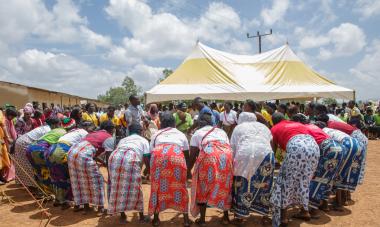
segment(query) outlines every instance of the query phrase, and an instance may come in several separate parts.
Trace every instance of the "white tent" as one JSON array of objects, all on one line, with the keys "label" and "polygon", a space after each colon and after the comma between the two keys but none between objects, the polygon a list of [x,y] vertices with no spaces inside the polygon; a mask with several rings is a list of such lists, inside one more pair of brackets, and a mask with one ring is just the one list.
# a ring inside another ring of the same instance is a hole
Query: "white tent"
[{"label": "white tent", "polygon": [[278,99],[323,98],[353,99],[354,95],[354,91],[337,85],[314,71],[300,60],[293,52],[288,45],[263,53],[255,55],[237,55],[213,49],[198,42],[191,54],[184,61],[171,75],[146,93],[146,102],[148,103],[175,100],[188,100],[198,97],[211,100],[233,100],[242,101],[248,99],[259,101]]}]

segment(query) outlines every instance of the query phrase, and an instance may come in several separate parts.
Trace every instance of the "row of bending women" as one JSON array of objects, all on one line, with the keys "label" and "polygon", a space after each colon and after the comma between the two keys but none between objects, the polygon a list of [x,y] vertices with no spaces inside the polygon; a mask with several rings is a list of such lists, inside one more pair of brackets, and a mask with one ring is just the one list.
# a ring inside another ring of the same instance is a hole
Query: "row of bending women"
[{"label": "row of bending women", "polygon": [[[365,140],[356,132],[349,135],[331,128],[321,129],[315,126],[284,120],[284,116],[279,113],[273,115],[274,126],[271,131],[263,124],[256,122],[255,113],[242,112],[239,117],[238,124],[233,133],[230,142],[224,131],[211,126],[212,122],[211,116],[205,114],[198,119],[199,127],[192,137],[189,145],[185,135],[174,128],[175,122],[171,114],[162,115],[161,129],[152,138],[150,143],[139,135],[142,128],[138,125],[130,125],[131,135],[121,140],[115,150],[113,140],[111,136],[113,128],[111,122],[103,123],[102,130],[85,135],[77,144],[71,143],[65,149],[68,153],[62,152],[68,164],[68,175],[58,184],[51,179],[52,190],[57,195],[60,187],[62,196],[57,196],[62,204],[73,199],[75,203],[75,210],[80,210],[83,204],[86,213],[90,210],[90,204],[98,207],[98,211],[103,212],[104,202],[104,181],[96,162],[99,155],[108,151],[108,214],[121,214],[121,223],[126,221],[125,211],[136,210],[140,212],[140,220],[144,222],[143,195],[141,184],[141,167],[143,162],[150,169],[151,189],[149,204],[149,215],[155,215],[152,222],[154,226],[160,225],[159,212],[171,208],[184,214],[184,226],[189,226],[189,196],[186,188],[187,176],[192,175],[190,211],[193,217],[201,216],[195,221],[201,225],[205,225],[206,207],[215,207],[225,212],[221,223],[228,224],[228,210],[233,211],[237,222],[241,222],[242,218],[249,216],[250,212],[256,212],[267,217],[271,212],[273,226],[287,225],[288,219],[286,209],[293,205],[301,205],[301,212],[296,216],[306,220],[310,219],[309,207],[316,209],[327,199],[328,193],[333,192],[354,191],[364,170]],[[278,146],[286,152],[278,177],[273,183],[274,161],[273,149]],[[342,203],[338,195],[338,206]],[[63,181],[67,187],[62,190]],[[56,149],[48,149],[54,154]],[[40,181],[42,185],[49,182]]]}]

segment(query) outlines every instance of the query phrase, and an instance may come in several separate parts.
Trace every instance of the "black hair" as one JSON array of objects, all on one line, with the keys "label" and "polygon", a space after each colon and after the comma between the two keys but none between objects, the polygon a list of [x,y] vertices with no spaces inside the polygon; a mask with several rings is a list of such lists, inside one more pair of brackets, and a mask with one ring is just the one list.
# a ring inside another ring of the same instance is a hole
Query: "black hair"
[{"label": "black hair", "polygon": [[356,102],[353,100],[351,100],[347,103],[350,104],[356,105]]},{"label": "black hair", "polygon": [[33,115],[33,118],[40,118],[42,116],[42,112],[40,110],[36,110]]},{"label": "black hair", "polygon": [[296,114],[292,116],[291,119],[293,121],[298,122],[304,124],[308,124],[309,122],[307,118],[302,114]]},{"label": "black hair", "polygon": [[174,128],[176,126],[175,121],[175,119],[172,113],[167,111],[165,112],[161,115],[161,120],[160,118],[161,124],[161,129],[168,128],[168,127],[172,127]]},{"label": "black hair", "polygon": [[289,106],[287,110],[288,115],[292,116],[298,113],[299,111],[299,110],[298,106],[297,106],[293,104]]},{"label": "black hair", "polygon": [[129,127],[128,125],[128,130],[130,134],[131,136],[131,134],[135,134],[140,135],[142,131],[142,128],[140,124],[135,123],[131,124]]},{"label": "black hair", "polygon": [[252,100],[248,99],[245,103],[252,109],[252,112],[256,112],[257,108],[257,103]]},{"label": "black hair", "polygon": [[282,103],[283,104],[279,104],[278,109],[281,109],[285,110],[285,114],[287,111],[287,107],[288,109],[287,105]]},{"label": "black hair", "polygon": [[325,105],[321,104],[317,104],[316,106],[315,104],[315,111],[316,109],[317,113],[322,114],[327,114],[328,112],[327,107]]},{"label": "black hair", "polygon": [[197,121],[198,122],[198,126],[201,128],[205,126],[209,126],[208,125],[212,126],[213,124],[212,119],[212,115],[207,113],[203,113],[205,114],[200,115]]},{"label": "black hair", "polygon": [[202,102],[202,98],[200,97],[196,97],[193,102],[195,104],[203,103]]},{"label": "black hair", "polygon": [[8,116],[18,117],[17,116],[17,111],[13,108],[8,108],[5,110],[5,114]]},{"label": "black hair", "polygon": [[100,128],[101,130],[105,130],[110,133],[111,133],[115,127],[113,123],[111,122],[113,121],[107,120],[109,121],[105,121],[100,124]]},{"label": "black hair", "polygon": [[108,105],[107,111],[113,111],[111,110],[115,111],[116,109],[114,106],[110,105],[109,107]]},{"label": "black hair", "polygon": [[74,119],[78,125],[79,123],[80,125],[81,120],[81,116],[79,116],[79,114],[81,110],[81,108],[79,107],[74,107],[71,112],[70,114],[70,118]]},{"label": "black hair", "polygon": [[321,121],[318,121],[314,123],[315,125],[322,129],[328,126],[327,125],[326,123]]},{"label": "black hair", "polygon": [[273,112],[272,119],[274,125],[275,125],[279,123],[280,122],[285,119],[284,113],[283,115],[281,112],[275,112],[274,114]]},{"label": "black hair", "polygon": [[174,104],[173,103],[169,103],[169,110],[173,110],[174,108]]},{"label": "black hair", "polygon": [[277,109],[276,104],[272,103],[273,102],[269,102],[265,104],[272,109],[274,111]]},{"label": "black hair", "polygon": [[329,121],[329,118],[327,114],[321,114],[317,116],[317,121],[320,121],[326,123]]},{"label": "black hair", "polygon": [[230,102],[225,102],[225,105],[228,105],[230,108],[231,109],[234,107],[232,103]]},{"label": "black hair", "polygon": [[50,126],[51,128],[51,126],[60,124],[60,119],[56,117],[50,117],[45,120],[46,124]]},{"label": "black hair", "polygon": [[[88,103],[85,105],[85,109],[87,112],[90,108],[90,106],[94,103]],[[96,107],[95,104],[94,107]]]},{"label": "black hair", "polygon": [[129,97],[129,101],[131,101],[137,99],[139,99],[134,95],[130,95]]}]

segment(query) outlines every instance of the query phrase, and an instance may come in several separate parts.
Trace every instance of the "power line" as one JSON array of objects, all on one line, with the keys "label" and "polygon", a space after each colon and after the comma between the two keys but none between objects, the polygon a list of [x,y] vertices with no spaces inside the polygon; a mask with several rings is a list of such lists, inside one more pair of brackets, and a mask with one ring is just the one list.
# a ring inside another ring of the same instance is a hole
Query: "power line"
[{"label": "power line", "polygon": [[271,28],[269,33],[260,34],[259,30],[258,32],[257,30],[257,35],[252,36],[251,37],[249,33],[247,33],[247,38],[258,38],[259,52],[260,54],[261,52],[261,37],[265,36],[272,35],[272,30]]}]

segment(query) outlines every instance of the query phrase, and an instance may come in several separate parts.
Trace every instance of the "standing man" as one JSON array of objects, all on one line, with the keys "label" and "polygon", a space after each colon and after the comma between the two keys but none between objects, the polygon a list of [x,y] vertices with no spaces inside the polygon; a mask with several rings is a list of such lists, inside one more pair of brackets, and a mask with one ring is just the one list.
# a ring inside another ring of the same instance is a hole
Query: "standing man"
[{"label": "standing man", "polygon": [[[144,114],[144,112],[141,106],[140,105],[140,101],[138,97],[134,95],[130,95],[129,100],[130,104],[124,115],[125,116],[125,120],[128,126],[134,124],[140,124],[141,126],[141,121],[145,119]],[[128,131],[126,134],[128,135]]]},{"label": "standing man", "polygon": [[213,116],[214,114],[216,124],[218,125],[220,121],[220,111],[219,113],[217,105],[214,101],[210,106],[213,112]]},{"label": "standing man", "polygon": [[233,106],[231,102],[227,102],[224,104],[224,108],[225,110],[221,113],[220,114],[220,118],[219,127],[221,127],[227,134],[230,139],[234,129],[237,124],[237,115],[236,111],[232,109]]},{"label": "standing man", "polygon": [[[203,115],[207,114],[210,115],[211,115],[211,120],[210,125],[212,126],[216,126],[215,118],[213,112],[209,107],[204,104],[202,98],[198,97],[194,99],[193,104],[193,109],[199,111],[198,118],[198,119],[202,119]],[[191,131],[198,127],[198,125],[197,120],[189,130]]]}]

